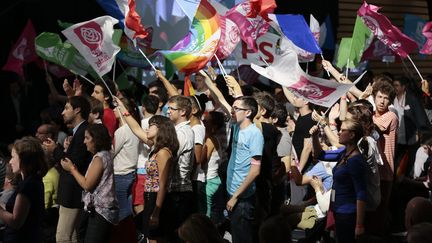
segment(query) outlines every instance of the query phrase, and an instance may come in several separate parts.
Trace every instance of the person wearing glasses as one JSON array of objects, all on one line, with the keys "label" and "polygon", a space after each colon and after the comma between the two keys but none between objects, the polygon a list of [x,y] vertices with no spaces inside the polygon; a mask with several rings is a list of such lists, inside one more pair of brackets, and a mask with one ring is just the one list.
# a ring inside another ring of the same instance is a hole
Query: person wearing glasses
[{"label": "person wearing glasses", "polygon": [[230,213],[232,236],[233,242],[254,242],[255,231],[253,227],[253,221],[255,213],[255,180],[260,173],[261,161],[264,143],[264,139],[260,129],[255,126],[253,120],[257,113],[258,109],[258,105],[256,101],[253,97],[241,96],[234,101],[231,114],[235,123],[232,128],[233,132],[231,154],[228,164],[227,175],[227,191],[230,198],[227,204],[227,209]]}]

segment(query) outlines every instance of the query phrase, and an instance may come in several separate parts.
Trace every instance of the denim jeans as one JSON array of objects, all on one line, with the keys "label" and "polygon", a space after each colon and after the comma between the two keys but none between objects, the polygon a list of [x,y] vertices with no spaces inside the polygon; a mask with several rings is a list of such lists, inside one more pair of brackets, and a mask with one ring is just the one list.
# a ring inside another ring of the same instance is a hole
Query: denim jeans
[{"label": "denim jeans", "polygon": [[135,178],[135,172],[134,172],[124,175],[114,175],[114,178],[116,195],[119,205],[119,219],[120,221],[131,215],[132,215],[132,206],[131,189],[133,182]]},{"label": "denim jeans", "polygon": [[255,239],[254,235],[256,230],[254,229],[255,213],[255,196],[250,196],[252,197],[238,199],[237,203],[234,208],[230,215],[231,221],[231,225],[232,243],[254,243]]}]

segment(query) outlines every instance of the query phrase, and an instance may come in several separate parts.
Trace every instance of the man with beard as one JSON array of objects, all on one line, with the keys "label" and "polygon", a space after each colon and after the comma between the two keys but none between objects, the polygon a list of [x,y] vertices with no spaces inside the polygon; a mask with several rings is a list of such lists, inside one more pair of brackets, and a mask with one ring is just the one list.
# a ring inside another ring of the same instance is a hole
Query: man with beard
[{"label": "man with beard", "polygon": [[[77,168],[81,174],[85,174],[91,159],[91,155],[87,150],[84,141],[85,128],[89,125],[87,121],[90,110],[90,105],[87,99],[81,96],[72,96],[67,102],[62,113],[65,124],[73,128],[73,135],[67,148],[59,147],[51,138],[44,142],[44,146],[48,152],[51,152],[55,161],[59,161],[66,157],[75,162]],[[82,193],[82,189],[71,174],[61,168],[60,172],[58,194],[57,199],[60,206],[59,211],[59,217],[56,236],[57,242],[78,242],[78,228],[80,224],[80,217],[83,206],[81,201]]]}]

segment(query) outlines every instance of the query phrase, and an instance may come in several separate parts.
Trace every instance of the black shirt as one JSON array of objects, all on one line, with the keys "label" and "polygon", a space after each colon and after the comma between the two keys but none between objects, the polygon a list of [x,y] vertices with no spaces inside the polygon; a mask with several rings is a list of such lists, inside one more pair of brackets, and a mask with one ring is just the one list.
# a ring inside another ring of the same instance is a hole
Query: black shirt
[{"label": "black shirt", "polygon": [[12,214],[15,203],[17,195],[20,194],[26,197],[30,203],[30,209],[26,219],[24,223],[21,228],[17,229],[12,229],[11,227],[7,226],[5,230],[4,237],[4,242],[42,242],[42,223],[44,212],[44,188],[42,178],[38,176],[29,176],[19,184],[15,192],[8,201],[6,205],[6,210]]}]

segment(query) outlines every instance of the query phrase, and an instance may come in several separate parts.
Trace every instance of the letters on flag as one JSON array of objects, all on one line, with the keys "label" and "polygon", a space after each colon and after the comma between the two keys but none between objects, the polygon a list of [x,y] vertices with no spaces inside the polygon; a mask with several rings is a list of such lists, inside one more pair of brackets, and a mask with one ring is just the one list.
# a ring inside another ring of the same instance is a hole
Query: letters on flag
[{"label": "letters on flag", "polygon": [[71,43],[67,41],[63,43],[59,35],[55,33],[43,32],[36,37],[35,41],[36,53],[43,59],[48,61],[59,65],[67,69],[76,74],[79,74],[84,76],[88,73],[92,74],[92,76],[97,77],[95,73],[87,62],[78,52],[71,44]]},{"label": "letters on flag", "polygon": [[256,16],[256,18],[251,18],[247,17],[247,13],[249,12],[250,8],[250,4],[249,0],[244,2],[237,5],[231,9],[226,13],[225,17],[236,23],[240,31],[240,37],[250,48],[256,52],[258,49],[256,42],[256,40],[267,32],[269,28],[269,24],[260,16]]},{"label": "letters on flag", "polygon": [[241,40],[240,35],[240,31],[238,27],[233,21],[229,19],[224,16],[221,16],[220,19],[221,32],[221,36],[219,44],[216,53],[219,59],[224,59],[230,55],[236,47],[237,45],[240,41]]},{"label": "letters on flag", "polygon": [[309,75],[304,72],[299,65],[296,53],[292,48],[292,44],[287,38],[282,38],[281,46],[283,51],[280,55],[276,56],[274,62],[269,67],[265,68],[252,64],[251,67],[262,76],[266,77],[287,88],[297,96],[302,98],[307,101],[321,106],[330,107],[354,85],[352,84],[343,84],[330,80],[314,77]]},{"label": "letters on flag", "polygon": [[62,31],[62,32],[94,69],[101,78],[105,74],[110,71],[115,60],[115,56],[121,49],[113,43],[112,36],[114,32],[113,25],[119,21],[109,16],[102,16],[89,21],[76,24]]},{"label": "letters on flag", "polygon": [[397,27],[393,26],[389,19],[385,16],[379,13],[378,14],[379,7],[369,4],[365,1],[358,11],[357,13],[362,19],[365,24],[373,33],[376,37],[396,53],[400,56],[404,58],[408,56],[408,54],[417,48],[416,42],[411,39],[401,32]]},{"label": "letters on flag", "polygon": [[3,67],[2,70],[15,72],[21,76],[24,76],[23,65],[31,62],[36,60],[37,56],[35,51],[34,42],[36,34],[32,22],[28,19],[27,23],[20,36],[10,51],[7,62]]}]

